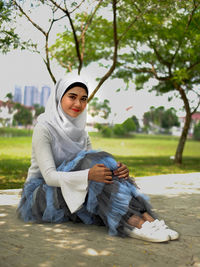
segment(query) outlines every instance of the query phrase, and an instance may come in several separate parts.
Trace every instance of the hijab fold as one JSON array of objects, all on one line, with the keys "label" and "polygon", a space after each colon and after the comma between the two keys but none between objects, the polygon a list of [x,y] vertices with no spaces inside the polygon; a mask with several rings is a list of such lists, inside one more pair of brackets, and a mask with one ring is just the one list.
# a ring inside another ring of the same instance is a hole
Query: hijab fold
[{"label": "hijab fold", "polygon": [[85,131],[87,110],[86,112],[86,108],[78,117],[74,118],[70,116],[64,112],[61,106],[61,99],[64,93],[68,87],[72,84],[76,82],[81,82],[87,87],[88,87],[86,82],[81,76],[77,75],[69,75],[65,78],[61,79],[56,83],[55,90],[52,91],[45,108],[45,112],[38,117],[37,122],[45,126],[49,131],[52,137],[52,148],[55,159],[59,161],[64,160],[70,160],[76,156],[81,150],[87,149],[87,132]]}]

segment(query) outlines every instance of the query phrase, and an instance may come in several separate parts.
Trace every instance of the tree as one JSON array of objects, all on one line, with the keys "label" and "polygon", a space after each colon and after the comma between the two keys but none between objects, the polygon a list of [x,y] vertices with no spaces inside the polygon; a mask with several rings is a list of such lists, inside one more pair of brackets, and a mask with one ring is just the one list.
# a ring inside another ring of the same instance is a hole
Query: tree
[{"label": "tree", "polygon": [[113,127],[113,133],[117,136],[124,136],[126,133],[125,129],[122,124],[115,124]]},{"label": "tree", "polygon": [[13,97],[12,93],[7,93],[5,97],[6,99],[7,97],[7,102],[6,100],[5,104],[7,107],[10,115],[11,114],[13,113],[15,109],[15,105],[13,101]]},{"label": "tree", "polygon": [[168,109],[163,113],[161,125],[164,129],[168,130],[172,127],[174,126],[179,127],[180,125],[179,119],[178,118],[176,114],[176,110],[173,108],[169,108],[171,109]]},{"label": "tree", "polygon": [[[10,118],[1,118],[0,116],[0,124],[4,127],[8,126],[10,123]],[[1,112],[1,111],[0,110],[0,112]]]},{"label": "tree", "polygon": [[34,115],[34,119],[37,119],[38,116],[45,111],[45,108],[44,107],[39,105],[40,104],[34,104],[35,114]]},{"label": "tree", "polygon": [[12,93],[8,93],[6,96],[6,97],[8,100],[9,101],[13,101],[13,97]]},{"label": "tree", "polygon": [[105,119],[107,119],[111,111],[111,109],[109,105],[109,100],[106,99],[102,102],[99,101],[97,97],[94,97],[91,101],[88,106],[88,113],[93,117],[98,116],[96,115],[101,115],[99,116]]},{"label": "tree", "polygon": [[[77,59],[77,64],[74,64],[74,68],[78,68],[78,74],[81,71],[83,64],[85,45],[85,35],[88,29],[92,22],[92,20],[100,5],[102,0],[95,1],[96,6],[94,8],[90,13],[83,16],[81,15],[83,19],[81,21],[81,27],[77,27],[76,22],[78,17],[77,11],[82,5],[84,1],[74,2],[71,5],[65,0],[61,2],[52,0],[46,1],[40,0],[35,6],[31,1],[30,6],[26,11],[24,6],[18,1],[13,1],[15,6],[26,19],[44,36],[45,44],[45,56],[42,57],[49,73],[54,83],[56,83],[56,79],[51,67],[50,60],[49,38],[52,31],[53,25],[57,22],[66,18],[68,19],[65,25],[68,33],[70,32],[72,36],[72,42],[69,44],[72,45],[74,49],[73,57]],[[116,0],[112,0],[113,12],[113,37],[115,41],[115,47],[113,57],[113,64],[105,75],[101,78],[94,94],[98,90],[105,80],[110,76],[114,69],[116,64],[117,50],[117,45],[116,36],[117,32],[116,17]],[[47,17],[49,24],[47,31],[43,27],[33,20],[29,14],[31,9],[35,11],[41,5],[42,5],[49,9],[51,13],[51,18]],[[66,68],[66,62],[67,62],[68,71],[71,71],[71,61],[68,65],[68,60],[62,63],[60,59],[57,58],[59,63]],[[87,6],[94,5],[91,0],[91,3],[87,3]],[[40,50],[36,50],[37,52],[41,54]],[[89,100],[94,96],[93,94]],[[70,37],[68,41],[70,43]],[[69,4],[71,6],[68,8]],[[62,13],[62,15],[59,14]]]},{"label": "tree", "polygon": [[[200,104],[200,92],[199,88],[200,76],[200,55],[199,51],[200,33],[200,0],[192,0],[174,1],[170,0],[164,1],[147,1],[153,3],[157,2],[156,8],[150,10],[142,16],[142,20],[138,21],[131,30],[125,41],[130,48],[130,52],[119,55],[118,71],[116,74],[117,77],[123,77],[126,82],[128,77],[135,80],[137,90],[143,89],[147,83],[153,79],[157,81],[157,85],[151,86],[150,90],[154,91],[158,94],[172,94],[169,96],[179,97],[183,102],[183,106],[186,113],[186,119],[176,151],[175,158],[175,163],[181,163],[184,148],[191,122],[191,116],[198,108]],[[141,7],[135,2],[133,4],[141,13]],[[123,13],[127,13],[126,8]]]},{"label": "tree", "polygon": [[14,124],[16,123],[20,125],[22,125],[26,127],[28,126],[26,125],[31,125],[33,120],[32,114],[30,110],[27,108],[19,104],[18,107],[18,109],[16,113],[15,113],[13,118]]},{"label": "tree", "polygon": [[[122,26],[118,32],[118,26],[121,22],[120,10],[124,8],[126,1],[108,0],[104,1],[100,0],[96,1],[82,1],[70,2],[66,0],[61,1],[51,0],[48,1],[40,0],[34,5],[32,1],[30,3],[30,7],[26,8],[27,4],[23,6],[22,1],[13,0],[13,2],[18,11],[44,36],[45,44],[45,49],[43,59],[49,73],[54,83],[56,82],[56,78],[53,73],[50,61],[50,54],[52,54],[52,58],[56,59],[61,66],[65,68],[68,72],[78,68],[78,73],[80,73],[83,67],[95,61],[99,62],[100,65],[104,67],[104,74],[98,80],[98,84],[89,97],[88,102],[92,99],[105,81],[111,76],[115,69],[117,62],[118,49],[120,45],[121,41],[140,16],[140,12],[136,9],[132,10],[129,15],[124,21],[127,23]],[[51,16],[47,16],[48,21],[48,26],[46,30],[31,17],[31,12],[37,11],[40,6],[44,6],[50,10]],[[61,21],[65,21],[65,31],[58,35],[57,43],[50,48],[49,40],[54,24]],[[104,13],[109,14],[109,19],[105,18]],[[144,0],[137,1],[140,2],[146,7]],[[103,58],[106,64],[98,61]],[[41,54],[41,51],[37,50],[37,52]]]},{"label": "tree", "polygon": [[140,128],[140,125],[138,120],[136,116],[134,115],[130,118],[133,120],[135,124],[136,129],[134,129],[138,132]]},{"label": "tree", "polygon": [[12,48],[17,48],[19,44],[19,39],[17,35],[14,31],[14,28],[9,27],[9,23],[11,22],[11,18],[12,12],[11,13],[12,8],[12,4],[8,2],[6,4],[6,1],[0,0],[0,51],[3,51],[1,52],[6,53],[12,45],[14,47]]},{"label": "tree", "polygon": [[194,129],[193,136],[195,140],[200,140],[200,122],[198,122],[194,127]]},{"label": "tree", "polygon": [[176,111],[174,108],[170,108],[166,110],[165,109],[163,106],[161,106],[157,108],[153,107],[150,108],[150,111],[144,113],[143,118],[144,125],[148,128],[154,129],[156,126],[159,131],[163,128],[164,129],[168,132],[172,126],[180,126],[180,124],[177,116],[176,115]]},{"label": "tree", "polygon": [[[89,28],[95,26],[94,19],[95,15],[100,7],[102,6],[102,0],[94,1],[88,1],[88,7],[91,6],[90,8],[85,8],[85,12],[80,12],[79,7],[84,5],[82,0],[74,10],[73,6],[73,11],[69,11],[69,8],[67,8],[67,2],[65,1],[59,5],[56,1],[50,0],[52,4],[58,8],[69,20],[70,27],[66,27],[65,32],[58,34],[58,38],[55,43],[50,50],[53,56],[56,58],[60,65],[67,69],[70,73],[74,69],[78,69],[79,75],[82,69],[85,64],[85,53],[87,49],[88,43],[87,36]],[[92,50],[89,51],[92,53]]]},{"label": "tree", "polygon": [[136,126],[133,120],[131,119],[133,118],[129,118],[125,120],[122,124],[123,128],[124,128],[126,133],[128,133],[136,130]]},{"label": "tree", "polygon": [[[96,78],[99,82],[91,94],[88,101],[90,101],[95,95],[103,83],[113,74],[118,62],[117,61],[119,49],[127,48],[126,41],[122,42],[129,31],[134,25],[138,19],[140,19],[141,15],[148,11],[151,7],[143,0],[134,1],[139,3],[143,9],[140,11],[132,6],[132,0],[126,1],[128,0],[112,1],[102,1],[99,14],[95,13],[92,20],[92,24],[87,29],[84,36],[84,49],[82,66],[86,66],[93,62],[98,62],[99,66],[104,68],[104,70],[109,70],[100,78]],[[55,44],[51,47],[51,51],[61,66],[69,66],[70,62],[70,68],[76,67],[78,62],[75,54],[73,33],[68,30],[60,34]],[[77,40],[81,44],[82,36],[82,31],[84,19],[85,14],[78,14],[76,17]],[[127,1],[131,7],[128,11],[128,15],[124,16],[122,10],[126,9]],[[105,13],[105,16],[101,15]]]},{"label": "tree", "polygon": [[21,40],[16,32],[15,27],[13,26],[15,21],[14,10],[16,9],[14,9],[12,1],[6,1],[0,0],[0,52],[5,53],[9,52],[11,49],[15,49],[19,48],[24,49],[31,46],[30,41],[25,42]]}]

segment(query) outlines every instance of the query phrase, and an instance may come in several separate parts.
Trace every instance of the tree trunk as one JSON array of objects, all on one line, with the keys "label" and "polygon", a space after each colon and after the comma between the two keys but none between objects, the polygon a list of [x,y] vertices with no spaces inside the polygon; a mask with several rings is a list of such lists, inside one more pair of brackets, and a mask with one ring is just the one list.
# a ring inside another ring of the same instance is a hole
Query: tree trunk
[{"label": "tree trunk", "polygon": [[187,137],[191,122],[192,114],[190,108],[189,102],[185,93],[184,89],[179,85],[178,86],[175,82],[175,87],[179,92],[184,103],[185,110],[186,112],[186,116],[184,125],[181,136],[179,140],[179,141],[176,152],[174,162],[180,164],[182,163],[182,156],[185,144]]},{"label": "tree trunk", "polygon": [[181,136],[179,140],[179,141],[176,151],[174,162],[180,164],[182,163],[182,156],[184,148],[188,133],[190,127],[191,119],[192,114],[191,113],[187,113],[186,115],[186,119],[184,125]]}]

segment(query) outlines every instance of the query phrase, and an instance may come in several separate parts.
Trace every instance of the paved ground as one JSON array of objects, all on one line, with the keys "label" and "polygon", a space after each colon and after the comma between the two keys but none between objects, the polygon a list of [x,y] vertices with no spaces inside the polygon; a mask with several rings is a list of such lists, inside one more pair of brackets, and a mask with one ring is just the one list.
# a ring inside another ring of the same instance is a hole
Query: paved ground
[{"label": "paved ground", "polygon": [[194,174],[174,175],[166,175],[150,177],[145,177],[136,179],[138,184],[144,192],[150,195],[152,204],[159,215],[173,228],[180,232],[180,239],[177,241],[171,241],[166,243],[156,244],[130,238],[109,237],[104,227],[100,227],[69,223],[60,225],[58,224],[30,224],[22,222],[16,218],[16,207],[19,200],[20,190],[12,190],[0,191],[0,267],[19,267],[23,266],[36,267],[68,266],[73,267],[135,267],[185,267],[187,266],[200,267],[200,173],[192,173]]}]

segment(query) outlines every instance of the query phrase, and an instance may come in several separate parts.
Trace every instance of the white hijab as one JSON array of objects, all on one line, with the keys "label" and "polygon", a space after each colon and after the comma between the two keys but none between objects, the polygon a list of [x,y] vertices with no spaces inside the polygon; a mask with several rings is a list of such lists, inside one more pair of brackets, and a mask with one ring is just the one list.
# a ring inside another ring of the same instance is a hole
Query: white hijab
[{"label": "white hijab", "polygon": [[57,83],[48,100],[45,110],[45,112],[38,117],[37,121],[47,127],[52,137],[52,149],[55,161],[60,164],[64,160],[68,161],[75,157],[80,151],[87,148],[87,132],[85,131],[86,121],[86,117],[87,113],[86,108],[78,117],[74,118],[68,115],[62,110],[61,103],[61,99],[64,93],[68,87],[72,84],[76,82],[80,82],[84,84],[88,87],[86,81],[80,76],[76,75],[68,75],[66,78],[60,79]]}]

